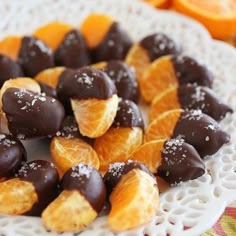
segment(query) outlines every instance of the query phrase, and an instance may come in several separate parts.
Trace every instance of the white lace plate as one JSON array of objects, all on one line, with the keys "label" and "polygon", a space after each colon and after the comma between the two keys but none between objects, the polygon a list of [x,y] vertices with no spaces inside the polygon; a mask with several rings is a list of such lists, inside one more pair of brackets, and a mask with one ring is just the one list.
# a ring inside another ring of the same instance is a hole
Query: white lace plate
[{"label": "white lace plate", "polygon": [[[184,54],[192,56],[208,66],[213,72],[215,76],[214,89],[222,100],[230,105],[236,111],[236,50],[224,43],[212,40],[206,30],[199,24],[187,18],[171,12],[157,11],[137,1],[131,0],[56,0],[20,0],[1,0],[0,5],[0,37],[11,34],[29,34],[35,29],[45,23],[55,20],[60,20],[78,26],[87,14],[94,12],[98,12],[110,14],[117,18],[130,33],[134,40],[138,40],[150,33],[157,32],[162,32],[167,34],[183,46]],[[184,236],[199,235],[212,226],[222,213],[227,205],[236,199],[236,120],[233,115],[228,115],[220,124],[223,129],[231,134],[231,143],[225,146],[215,155],[206,161],[208,173],[196,180],[186,183],[181,186],[173,188],[161,195],[160,200],[160,209],[158,215],[149,223],[133,230],[120,233],[112,232],[109,228],[106,217],[98,217],[86,230],[78,235],[83,236],[93,235],[100,236],[141,236],[145,234],[151,236],[164,236],[168,234],[172,236]],[[42,235],[47,236],[56,234],[45,230],[40,219],[35,217],[11,216],[0,216],[0,235],[13,236],[35,236]],[[44,142],[29,142],[27,146],[29,157],[33,159],[47,158],[48,154]],[[68,236],[77,235],[72,233],[64,233]]]}]

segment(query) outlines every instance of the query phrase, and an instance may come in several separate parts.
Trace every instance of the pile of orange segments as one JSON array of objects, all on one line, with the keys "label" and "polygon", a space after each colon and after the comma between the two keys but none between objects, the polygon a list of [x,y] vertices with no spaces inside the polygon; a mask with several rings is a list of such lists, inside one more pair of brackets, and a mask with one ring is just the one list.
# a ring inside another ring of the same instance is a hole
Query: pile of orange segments
[{"label": "pile of orange segments", "polygon": [[173,1],[165,0],[143,0],[146,2],[157,8],[170,8],[181,13],[191,17],[197,20],[203,24],[209,31],[214,38],[226,40],[232,38],[236,35],[236,0],[171,0]]}]

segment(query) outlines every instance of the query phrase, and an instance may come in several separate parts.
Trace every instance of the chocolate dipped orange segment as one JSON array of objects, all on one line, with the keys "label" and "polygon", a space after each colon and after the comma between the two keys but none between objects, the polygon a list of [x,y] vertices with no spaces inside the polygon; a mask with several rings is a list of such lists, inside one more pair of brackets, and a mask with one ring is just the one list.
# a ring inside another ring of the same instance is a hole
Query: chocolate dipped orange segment
[{"label": "chocolate dipped orange segment", "polygon": [[118,105],[118,101],[117,92],[114,84],[112,80],[103,72],[90,67],[86,67],[76,70],[70,70],[68,69],[63,72],[61,76],[58,84],[57,89],[58,98],[65,104],[71,100],[72,109],[82,135],[92,138],[98,137],[104,134],[108,130],[112,123],[115,117],[116,112]]},{"label": "chocolate dipped orange segment", "polygon": [[76,231],[81,230],[91,223],[95,219],[102,208],[105,200],[106,194],[106,190],[101,175],[95,169],[90,167],[83,164],[80,164],[74,167],[73,167],[66,172],[62,179],[60,184],[62,192],[60,194],[44,211],[42,215],[42,219],[44,224],[48,229],[53,230],[59,232]]},{"label": "chocolate dipped orange segment", "polygon": [[[111,204],[111,210],[108,217],[108,221],[111,228],[118,231],[126,230],[134,228],[139,226],[150,221],[152,217],[156,215],[158,209],[159,201],[159,193],[156,181],[154,177],[150,173],[147,169],[143,168],[143,164],[136,162],[135,161],[136,165],[131,162],[127,163],[121,167],[114,164],[113,172],[114,176],[110,179],[107,179],[108,175],[107,173],[105,182],[109,183],[114,178],[119,178],[115,185],[109,197],[109,200]],[[116,170],[115,166],[119,167]]]},{"label": "chocolate dipped orange segment", "polygon": [[93,148],[87,143],[82,140],[78,138],[77,138],[76,138],[54,137],[51,142],[50,147],[50,149],[51,155],[55,164],[60,171],[60,173],[64,174],[67,170],[76,165],[80,163],[83,163],[93,167],[97,169],[99,169],[99,160],[97,155]]},{"label": "chocolate dipped orange segment", "polygon": [[0,53],[0,72],[1,70],[0,79],[0,88],[2,87],[3,83],[9,79],[13,79],[18,77],[22,77],[23,76],[23,72],[20,66],[17,62],[13,60],[9,57],[5,55]]},{"label": "chocolate dipped orange segment", "polygon": [[86,41],[89,48],[94,48],[100,44],[105,37],[114,21],[114,19],[110,16],[109,15],[93,13],[86,17],[81,26],[80,29]]},{"label": "chocolate dipped orange segment", "polygon": [[100,162],[100,170],[107,170],[110,163],[117,162],[126,162],[135,150],[142,144],[143,138],[143,120],[139,109],[136,104],[131,101],[127,100],[121,100],[119,103],[117,113],[114,121],[112,125],[108,131],[103,135],[95,140],[94,148],[98,155]]},{"label": "chocolate dipped orange segment", "polygon": [[173,136],[173,132],[176,126],[176,125],[180,118],[183,111],[182,109],[174,109],[176,110],[171,110],[163,113],[160,115],[149,124],[145,132],[144,141],[147,142],[154,140],[164,139],[168,139],[172,137]]},{"label": "chocolate dipped orange segment", "polygon": [[149,116],[151,120],[155,119],[158,115],[168,110],[180,108],[189,110],[196,109],[200,109],[204,113],[210,116],[218,121],[224,118],[227,113],[232,113],[232,109],[227,105],[221,102],[214,92],[214,91],[206,87],[193,85],[187,84],[189,85],[183,85],[177,88],[171,88],[166,90],[158,96],[155,97],[152,103],[150,112]]},{"label": "chocolate dipped orange segment", "polygon": [[11,58],[12,60],[17,61],[22,42],[22,37],[20,36],[8,36],[4,38],[0,42],[0,53],[7,56]]},{"label": "chocolate dipped orange segment", "polygon": [[34,36],[40,39],[48,45],[52,50],[56,50],[59,45],[62,41],[66,34],[74,28],[71,25],[57,21],[55,21],[47,24],[39,28],[34,32]]}]

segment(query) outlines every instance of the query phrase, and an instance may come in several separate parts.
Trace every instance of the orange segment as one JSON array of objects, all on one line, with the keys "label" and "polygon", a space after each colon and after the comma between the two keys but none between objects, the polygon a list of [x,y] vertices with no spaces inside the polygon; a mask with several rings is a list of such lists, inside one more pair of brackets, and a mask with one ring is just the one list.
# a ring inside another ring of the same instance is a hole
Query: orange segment
[{"label": "orange segment", "polygon": [[171,3],[171,1],[169,0],[144,0],[144,2],[148,3],[155,7],[163,9],[165,9],[169,7],[170,7]]},{"label": "orange segment", "polygon": [[236,34],[236,1],[234,0],[178,0],[174,0],[174,5],[175,9],[198,20],[205,25],[212,35],[212,36],[216,38],[223,39],[229,38]]},{"label": "orange segment", "polygon": [[113,122],[113,121],[115,117],[118,106],[118,99],[117,95],[114,95],[110,98],[105,100],[93,99],[76,100],[71,99],[72,108],[74,112],[75,117],[79,127],[80,133],[84,136],[86,136],[92,138],[96,138],[103,135],[109,128]]},{"label": "orange segment", "polygon": [[96,69],[103,69],[107,66],[107,62],[100,62],[95,64],[89,65],[92,67]]},{"label": "orange segment", "polygon": [[102,136],[96,139],[94,144],[94,148],[98,155],[100,160],[100,170],[104,171],[108,169],[109,164],[115,162],[126,162],[135,150],[142,144],[143,138],[143,133],[142,129],[137,127],[133,128],[124,128],[118,127],[120,128],[111,128]]},{"label": "orange segment", "polygon": [[41,82],[55,89],[58,83],[59,78],[62,73],[65,69],[65,67],[54,67],[56,68],[52,68],[46,69],[37,74],[34,78],[36,81]]},{"label": "orange segment", "polygon": [[169,110],[182,108],[181,107],[178,97],[178,91],[177,87],[169,87],[171,88],[167,89],[160,94],[155,97],[152,102],[150,110],[149,117],[150,121],[154,120],[157,117],[162,113],[167,111]]},{"label": "orange segment", "polygon": [[142,78],[144,71],[148,68],[151,63],[151,61],[147,52],[147,51],[138,44],[134,44],[128,52],[125,61],[129,66],[134,67],[137,80],[140,81]]},{"label": "orange segment", "polygon": [[88,47],[93,48],[94,48],[100,44],[109,30],[114,21],[114,20],[111,16],[93,13],[94,14],[90,14],[83,22],[80,29],[86,40]]},{"label": "orange segment", "polygon": [[145,143],[141,146],[133,153],[131,158],[130,159],[139,161],[145,164],[153,174],[157,172],[157,169],[161,163],[161,159],[162,159],[161,155],[161,151],[164,147],[165,141],[167,141],[163,139],[161,140],[156,140],[146,143]]},{"label": "orange segment", "polygon": [[142,79],[140,81],[140,87],[141,93],[146,102],[151,102],[154,98],[156,96],[163,92],[166,89],[172,86],[177,86],[178,84],[178,80],[176,77],[174,68],[171,61],[171,56],[164,56],[154,61],[147,69],[144,74]]},{"label": "orange segment", "polygon": [[56,21],[45,25],[39,28],[34,32],[34,36],[40,39],[48,45],[52,50],[56,50],[64,38],[67,33],[73,29],[73,28],[71,25],[67,24],[57,21]]},{"label": "orange segment", "polygon": [[184,111],[181,109],[176,109],[174,110],[168,111],[163,113],[150,123],[147,129],[144,137],[144,141],[147,142],[154,140],[163,139],[168,139],[172,137],[173,133],[174,130],[177,123],[180,118],[181,114]]},{"label": "orange segment", "polygon": [[97,169],[99,169],[99,160],[97,155],[93,148],[88,144],[82,140],[78,138],[71,138],[71,139],[60,137],[54,137],[51,142],[50,149],[51,155],[55,164],[62,174],[64,174],[67,170],[76,165],[80,163],[84,163],[85,164],[93,167]]},{"label": "orange segment", "polygon": [[7,36],[1,41],[0,42],[0,53],[9,56],[11,59],[16,61],[18,58],[18,54],[20,50],[21,46],[22,38],[21,36]]},{"label": "orange segment", "polygon": [[137,227],[150,221],[156,214],[158,209],[159,201],[159,193],[157,188],[155,179],[145,172],[138,169],[134,169],[123,176],[113,191],[110,196],[110,202],[112,207],[108,217],[109,224],[112,229],[119,231],[131,229]]}]

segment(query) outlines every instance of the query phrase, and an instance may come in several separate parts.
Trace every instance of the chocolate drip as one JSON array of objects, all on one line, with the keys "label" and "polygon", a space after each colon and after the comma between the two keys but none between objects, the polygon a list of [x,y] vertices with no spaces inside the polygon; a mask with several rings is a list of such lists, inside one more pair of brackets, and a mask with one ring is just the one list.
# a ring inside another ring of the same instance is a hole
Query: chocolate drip
[{"label": "chocolate drip", "polygon": [[112,125],[114,127],[126,127],[130,128],[135,127],[139,127],[143,129],[144,129],[144,124],[142,116],[140,111],[138,107],[134,102],[127,100],[121,100],[118,105],[118,108],[116,116]]},{"label": "chocolate drip", "polygon": [[25,75],[31,77],[33,77],[38,73],[43,70],[54,66],[54,60],[53,55],[51,50],[45,43],[38,39],[34,37],[30,36],[25,36],[24,38],[23,36],[21,47],[19,52],[18,61],[20,65],[21,65]]},{"label": "chocolate drip", "polygon": [[59,129],[62,121],[64,117],[64,109],[61,103],[57,100],[51,97],[45,96],[45,94],[38,94],[24,89],[10,88],[4,92],[2,99],[2,108],[6,115],[8,122],[8,127],[11,133],[21,139],[33,138],[44,137],[50,135],[55,135]]},{"label": "chocolate drip", "polygon": [[163,149],[161,152],[162,161],[160,166],[158,167],[158,171],[157,175],[163,178],[167,182],[171,184],[177,184],[181,182],[185,182],[186,181],[195,179],[201,176],[205,173],[205,166],[198,153],[193,146],[189,144],[184,142],[183,139],[172,139],[165,142]]},{"label": "chocolate drip", "polygon": [[24,147],[20,141],[10,135],[0,134],[0,179],[4,177],[5,178],[7,178],[13,176],[16,170],[20,168],[20,167],[26,159],[26,152]]},{"label": "chocolate drip", "polygon": [[89,67],[85,67],[77,70],[67,69],[61,73],[57,87],[57,94],[59,99],[64,103],[68,102],[68,99],[71,98],[80,100],[81,99],[91,99],[89,98],[106,99],[111,98],[114,93],[115,95],[117,91],[113,82],[104,72]]},{"label": "chocolate drip", "polygon": [[92,51],[92,59],[96,62],[103,61],[116,60],[114,59],[120,60],[124,59],[128,51],[132,44],[132,41],[126,31],[121,27],[119,23],[115,22],[111,25],[111,26],[108,32],[101,43]]},{"label": "chocolate drip", "polygon": [[123,176],[130,172],[130,171],[134,169],[138,169],[143,171],[147,173],[154,178],[155,178],[154,176],[144,164],[136,161],[129,161],[126,163],[119,163],[121,162],[114,163],[110,165],[108,170],[104,176],[104,182],[106,186],[108,196],[109,196],[117,184],[118,184],[122,177]]},{"label": "chocolate drip", "polygon": [[10,58],[2,54],[0,54],[0,88],[2,87],[3,83],[7,80],[19,77],[23,77],[24,75],[22,70],[19,64],[14,61]]},{"label": "chocolate drip", "polygon": [[102,177],[99,172],[95,169],[86,165],[82,164],[80,164],[74,167],[73,167],[66,172],[61,181],[61,186],[62,190],[76,190],[80,192],[88,201],[91,205],[95,211],[100,212],[104,204],[106,196],[106,190]]},{"label": "chocolate drip", "polygon": [[114,82],[116,86],[118,96],[124,99],[132,100],[136,103],[138,103],[139,97],[140,96],[139,91],[138,84],[136,80],[135,74],[134,72],[128,65],[121,61],[115,61],[115,60],[107,63],[105,70],[104,70],[107,74]]},{"label": "chocolate drip", "polygon": [[20,178],[22,180],[32,183],[35,188],[36,193],[38,197],[38,202],[34,205],[30,211],[25,214],[29,215],[34,216],[39,216],[43,210],[47,207],[47,205],[51,202],[57,197],[58,193],[59,174],[55,166],[51,163],[47,161],[41,160],[36,160],[24,164],[21,168],[16,175],[16,177]]},{"label": "chocolate drip", "polygon": [[222,131],[216,121],[209,116],[203,113],[199,110],[192,111],[185,111],[182,113],[180,118],[176,125],[173,133],[173,137],[181,137],[188,143],[194,146],[202,158],[206,156],[215,154],[224,144],[230,142],[230,136],[226,132]]},{"label": "chocolate drip", "polygon": [[178,88],[178,97],[182,108],[187,109],[192,109],[196,110],[198,109],[202,110],[202,112],[210,116],[216,120],[219,121],[223,119],[225,116],[227,112],[232,113],[233,111],[228,105],[224,104],[219,100],[214,92],[210,89],[206,87],[190,85],[183,85]]},{"label": "chocolate drip", "polygon": [[56,89],[52,88],[54,87],[49,86],[46,84],[42,82],[38,82],[38,85],[39,83],[41,89],[41,93],[44,93],[48,96],[55,98],[57,98]]},{"label": "chocolate drip", "polygon": [[72,116],[66,116],[62,123],[60,130],[61,131],[57,133],[57,137],[58,136],[64,137],[69,139],[72,138],[77,138],[81,139],[91,145],[93,145],[94,139],[87,137],[82,135],[79,130],[78,125],[74,117]]},{"label": "chocolate drip", "polygon": [[176,56],[172,56],[172,58],[171,58],[176,74],[176,78],[177,78],[180,85],[191,83],[189,84],[195,84],[204,86],[208,87],[212,87],[213,77],[212,73],[203,65],[199,64],[196,60],[187,56],[183,56],[180,55]]},{"label": "chocolate drip", "polygon": [[71,68],[75,68],[75,69],[83,66],[91,64],[89,53],[83,37],[79,31],[77,30],[72,30],[66,34],[62,42],[59,46],[55,52],[55,62],[57,66],[65,66]]},{"label": "chocolate drip", "polygon": [[181,52],[181,50],[175,43],[175,42],[166,35],[161,33],[156,33],[146,37],[140,41],[140,45],[145,49],[146,49],[148,54],[151,61],[153,61],[162,56],[172,54],[177,54]]}]

